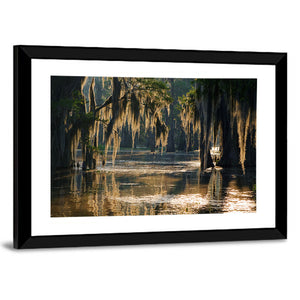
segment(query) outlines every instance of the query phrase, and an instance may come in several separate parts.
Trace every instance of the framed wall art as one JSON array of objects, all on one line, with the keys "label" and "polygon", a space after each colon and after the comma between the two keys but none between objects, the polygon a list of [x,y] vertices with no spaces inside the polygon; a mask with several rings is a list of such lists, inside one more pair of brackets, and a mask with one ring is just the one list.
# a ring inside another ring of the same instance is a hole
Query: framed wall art
[{"label": "framed wall art", "polygon": [[25,248],[114,245],[279,239],[287,238],[287,53],[138,49],[32,46],[14,46],[14,248]]}]

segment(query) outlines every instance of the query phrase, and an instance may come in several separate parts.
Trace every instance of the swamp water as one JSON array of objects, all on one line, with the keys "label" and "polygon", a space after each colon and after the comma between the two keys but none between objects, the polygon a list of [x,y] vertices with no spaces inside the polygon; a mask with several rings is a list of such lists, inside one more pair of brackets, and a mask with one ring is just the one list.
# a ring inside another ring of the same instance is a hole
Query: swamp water
[{"label": "swamp water", "polygon": [[166,153],[162,154],[138,151],[131,153],[118,153],[114,168],[109,160],[104,167],[98,163],[96,170],[83,172],[80,168],[75,168],[70,171],[58,172],[52,177],[51,188],[51,217],[89,216],[161,215],[176,214],[227,213],[236,212],[248,213],[256,211],[256,196],[255,189],[256,177],[255,168],[246,170],[246,174],[242,175],[241,169],[222,169],[216,168],[200,174],[199,169],[198,153]]}]

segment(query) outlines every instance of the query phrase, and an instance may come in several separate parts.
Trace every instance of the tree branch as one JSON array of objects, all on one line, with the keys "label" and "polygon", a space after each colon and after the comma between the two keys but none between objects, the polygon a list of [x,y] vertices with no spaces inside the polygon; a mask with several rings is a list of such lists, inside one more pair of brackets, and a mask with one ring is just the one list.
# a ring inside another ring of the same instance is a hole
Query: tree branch
[{"label": "tree branch", "polygon": [[97,107],[96,106],[95,112],[96,112],[107,106],[112,103],[112,96],[110,96],[101,106]]}]

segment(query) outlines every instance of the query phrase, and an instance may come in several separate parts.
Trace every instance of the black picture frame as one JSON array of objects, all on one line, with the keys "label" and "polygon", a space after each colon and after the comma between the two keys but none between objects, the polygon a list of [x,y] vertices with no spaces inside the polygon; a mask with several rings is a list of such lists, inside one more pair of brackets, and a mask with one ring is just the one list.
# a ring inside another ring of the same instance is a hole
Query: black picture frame
[{"label": "black picture frame", "polygon": [[[287,239],[287,234],[287,53],[240,52],[228,51],[163,50],[157,49],[94,48],[78,47],[31,46],[14,46],[14,238],[14,248],[74,247],[81,246],[122,245],[169,243],[182,243],[224,241]],[[276,127],[276,179],[276,183],[275,216],[275,228],[212,230],[180,231],[101,234],[87,234],[44,236],[32,236],[31,229],[31,139],[31,92],[31,67],[32,59],[94,60],[123,61],[176,62],[195,63],[271,65],[275,66],[276,80]],[[21,147],[24,143],[27,147]]]}]

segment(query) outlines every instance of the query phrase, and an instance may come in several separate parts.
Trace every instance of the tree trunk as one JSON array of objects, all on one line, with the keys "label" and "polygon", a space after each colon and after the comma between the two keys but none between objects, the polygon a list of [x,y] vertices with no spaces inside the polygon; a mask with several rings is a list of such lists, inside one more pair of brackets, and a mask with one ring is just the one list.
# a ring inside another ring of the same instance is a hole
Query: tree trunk
[{"label": "tree trunk", "polygon": [[174,112],[175,108],[175,103],[174,83],[174,79],[169,79],[170,84],[171,88],[171,97],[173,98],[173,102],[170,105],[170,113],[167,120],[167,124],[169,128],[168,140],[167,143],[166,152],[175,152],[175,132],[174,134],[175,126],[175,122],[174,120],[175,116]]},{"label": "tree trunk", "polygon": [[221,123],[221,152],[222,152],[220,161],[217,164],[223,167],[240,167],[239,156],[238,139],[237,128],[237,124],[235,118],[232,126],[231,124],[230,108],[228,110],[228,104],[229,100],[228,97],[222,96],[221,101],[219,114]]},{"label": "tree trunk", "polygon": [[253,130],[249,135],[248,133],[246,148],[246,154],[245,167],[255,167],[256,165],[256,154],[255,139],[254,141],[256,133],[254,128]]},{"label": "tree trunk", "polygon": [[214,165],[210,152],[210,147],[209,143],[205,140],[204,140],[202,130],[201,133],[199,135],[199,148],[200,154],[199,152],[200,164],[200,171],[202,172],[206,170],[207,168],[214,167]]},{"label": "tree trunk", "polygon": [[81,91],[81,83],[84,77],[70,77],[52,76],[51,79],[51,170],[54,171],[58,168],[67,168],[71,167],[74,159],[74,153],[72,153],[72,143],[77,131],[72,129],[72,125],[69,118],[70,108],[62,107],[61,102],[65,99],[72,99],[74,91]]}]

